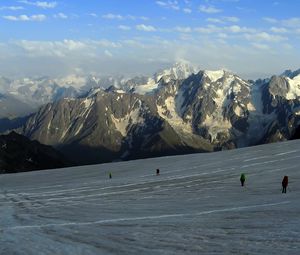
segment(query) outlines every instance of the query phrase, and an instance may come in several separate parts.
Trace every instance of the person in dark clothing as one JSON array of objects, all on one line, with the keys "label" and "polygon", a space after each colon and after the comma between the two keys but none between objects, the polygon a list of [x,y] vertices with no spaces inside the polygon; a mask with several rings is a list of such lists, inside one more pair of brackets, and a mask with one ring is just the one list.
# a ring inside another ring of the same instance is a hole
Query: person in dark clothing
[{"label": "person in dark clothing", "polygon": [[160,174],[160,170],[158,169],[156,169],[156,175],[158,176]]},{"label": "person in dark clothing", "polygon": [[282,193],[286,193],[287,188],[288,184],[288,176],[284,176],[283,180],[282,181]]},{"label": "person in dark clothing", "polygon": [[245,186],[244,185],[246,178],[244,173],[242,173],[240,178],[241,186]]},{"label": "person in dark clothing", "polygon": [[112,179],[112,173],[110,171],[109,175],[109,179]]}]

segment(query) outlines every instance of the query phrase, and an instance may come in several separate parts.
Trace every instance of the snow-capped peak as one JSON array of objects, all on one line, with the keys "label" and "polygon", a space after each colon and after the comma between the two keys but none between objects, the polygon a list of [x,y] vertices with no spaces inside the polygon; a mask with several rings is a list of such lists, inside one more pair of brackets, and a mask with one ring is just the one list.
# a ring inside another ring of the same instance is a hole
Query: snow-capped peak
[{"label": "snow-capped peak", "polygon": [[225,75],[226,71],[222,69],[221,70],[211,71],[208,70],[204,71],[204,74],[213,82],[215,82],[220,79]]},{"label": "snow-capped peak", "polygon": [[172,79],[184,79],[188,77],[193,73],[196,73],[196,69],[190,64],[186,62],[176,62],[172,67],[164,70],[160,72],[156,73],[154,78],[156,81],[157,82],[162,78],[164,77],[166,82],[168,82]]}]

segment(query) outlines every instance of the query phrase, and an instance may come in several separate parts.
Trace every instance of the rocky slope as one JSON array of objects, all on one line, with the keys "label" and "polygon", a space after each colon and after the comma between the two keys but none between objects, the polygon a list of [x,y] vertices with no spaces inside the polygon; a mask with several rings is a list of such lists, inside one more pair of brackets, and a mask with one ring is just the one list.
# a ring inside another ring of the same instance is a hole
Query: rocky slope
[{"label": "rocky slope", "polygon": [[66,167],[70,165],[70,162],[65,159],[62,154],[58,152],[49,146],[43,145],[36,141],[30,141],[29,139],[14,132],[9,133],[11,134],[0,136],[0,173],[12,173],[28,171],[37,170]]}]

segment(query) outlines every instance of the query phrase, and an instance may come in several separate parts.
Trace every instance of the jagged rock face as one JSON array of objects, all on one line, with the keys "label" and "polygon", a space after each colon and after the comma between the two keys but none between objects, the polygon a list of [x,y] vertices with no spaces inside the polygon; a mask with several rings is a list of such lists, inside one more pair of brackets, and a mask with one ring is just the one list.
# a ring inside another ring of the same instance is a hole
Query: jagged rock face
[{"label": "jagged rock face", "polygon": [[65,167],[70,165],[70,161],[66,160],[60,153],[49,146],[43,145],[36,141],[30,141],[29,139],[14,132],[7,135],[0,135],[0,173],[11,173],[45,169],[58,168]]},{"label": "jagged rock face", "polygon": [[237,139],[241,132],[246,132],[248,127],[247,120],[249,113],[247,108],[250,103],[250,91],[249,84],[242,80],[236,76],[221,70],[220,72],[201,72],[182,81],[175,80],[162,85],[158,93],[158,100],[157,104],[159,108],[159,113],[161,117],[168,121],[175,130],[177,129],[183,133],[193,133],[208,140],[213,144],[223,146],[227,141]]},{"label": "jagged rock face", "polygon": [[270,80],[265,83],[263,87],[263,97],[264,113],[269,115],[273,115],[273,120],[269,122],[269,127],[265,135],[264,142],[269,142],[290,139],[298,126],[300,122],[300,117],[299,113],[300,107],[300,76],[294,76],[292,80],[288,77],[282,77],[273,76]]},{"label": "jagged rock face", "polygon": [[[125,158],[132,157],[136,154],[141,157],[157,150],[159,146],[169,147],[181,145],[177,143],[175,132],[173,138],[174,142],[167,140],[161,135],[168,132],[167,136],[172,136],[172,129],[157,114],[153,98],[134,94],[127,94],[101,91],[89,97],[73,100],[65,99],[53,104],[49,104],[39,110],[40,111],[29,119],[22,132],[24,134],[32,139],[36,139],[44,143],[60,147],[62,151],[66,149],[76,154],[81,150],[90,151],[95,151],[86,160],[89,162],[98,162],[104,159],[109,160],[119,157]],[[170,131],[165,132],[166,128]]]}]

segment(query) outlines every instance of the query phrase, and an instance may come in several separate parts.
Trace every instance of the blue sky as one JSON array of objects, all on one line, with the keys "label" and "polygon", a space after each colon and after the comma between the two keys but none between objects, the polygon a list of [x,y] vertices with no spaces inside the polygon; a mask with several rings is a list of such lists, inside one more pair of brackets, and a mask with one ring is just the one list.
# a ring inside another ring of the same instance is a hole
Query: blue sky
[{"label": "blue sky", "polygon": [[188,61],[202,69],[228,69],[247,78],[255,78],[281,72],[286,69],[300,68],[299,58],[300,20],[300,1],[290,0],[171,0],[62,0],[54,1],[12,0],[2,0],[0,4],[0,75],[58,75],[95,73],[100,74],[123,74],[128,75],[149,74],[160,68],[165,67],[177,61]]}]

